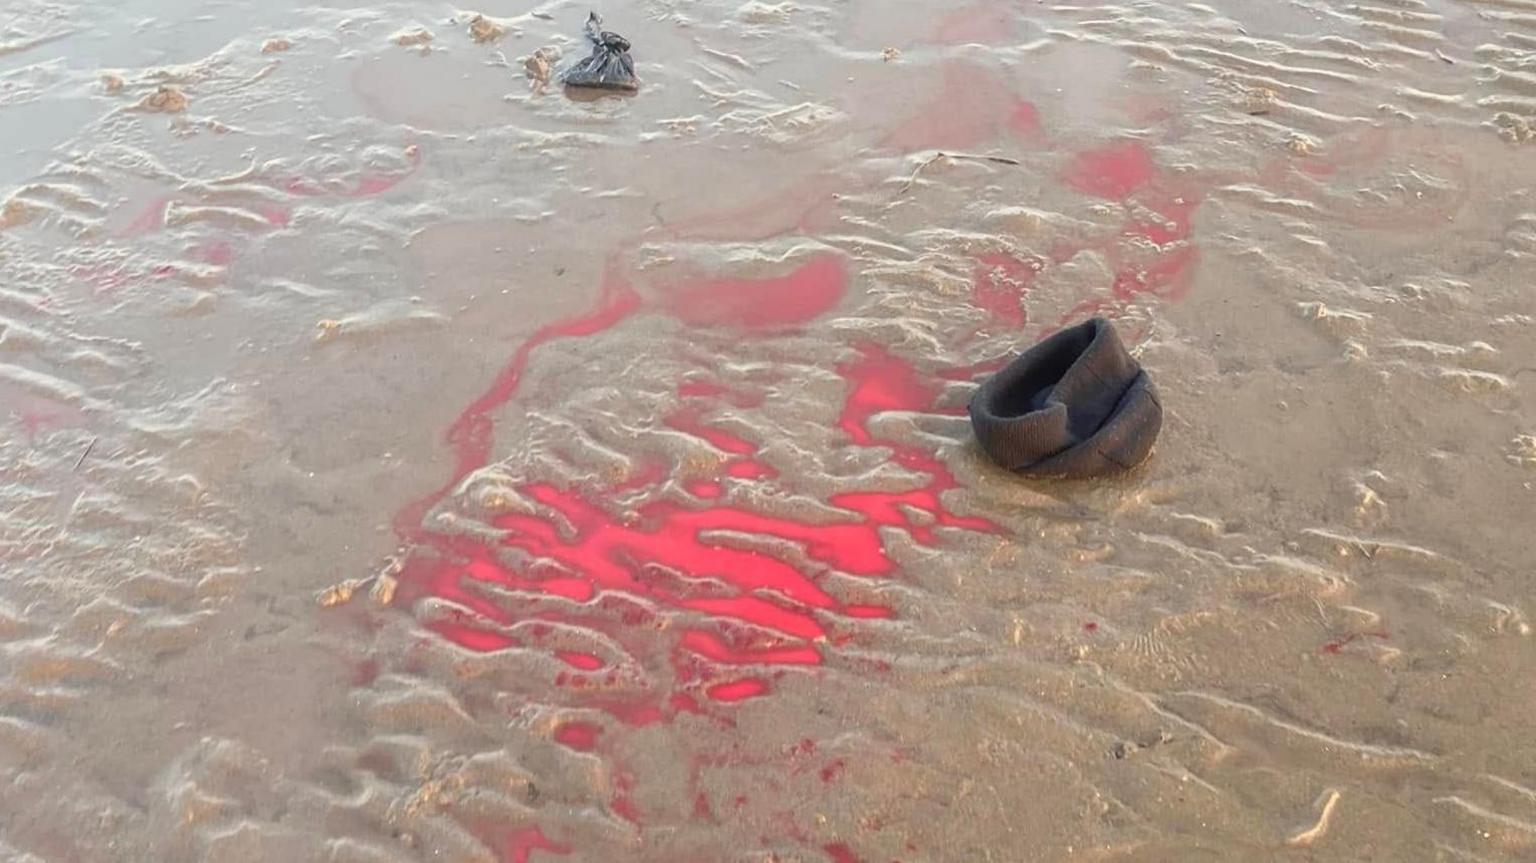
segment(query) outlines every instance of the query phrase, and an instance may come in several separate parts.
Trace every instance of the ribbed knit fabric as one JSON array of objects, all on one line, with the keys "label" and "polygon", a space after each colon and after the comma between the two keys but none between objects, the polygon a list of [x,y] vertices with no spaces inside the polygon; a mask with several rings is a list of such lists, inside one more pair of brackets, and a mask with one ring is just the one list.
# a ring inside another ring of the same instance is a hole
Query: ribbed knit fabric
[{"label": "ribbed knit fabric", "polygon": [[1109,320],[1097,317],[1059,332],[1033,346],[983,383],[970,402],[969,413],[980,446],[996,463],[1027,476],[1047,478],[1087,478],[1120,472],[1138,465],[1150,452],[1162,425],[1162,410],[1152,381],[1125,349]]}]

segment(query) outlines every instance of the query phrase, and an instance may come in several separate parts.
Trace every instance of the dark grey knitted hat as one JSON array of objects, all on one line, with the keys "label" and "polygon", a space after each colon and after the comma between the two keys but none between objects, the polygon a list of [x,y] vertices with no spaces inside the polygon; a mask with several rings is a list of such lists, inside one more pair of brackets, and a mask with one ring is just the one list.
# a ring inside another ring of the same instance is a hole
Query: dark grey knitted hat
[{"label": "dark grey knitted hat", "polygon": [[968,405],[971,421],[981,447],[996,463],[1030,477],[1083,478],[1105,475],[1131,469],[1147,457],[1161,428],[1162,412],[1154,386],[1139,364],[1128,354],[1109,320],[1097,317],[1059,332],[1030,348],[982,384]]}]

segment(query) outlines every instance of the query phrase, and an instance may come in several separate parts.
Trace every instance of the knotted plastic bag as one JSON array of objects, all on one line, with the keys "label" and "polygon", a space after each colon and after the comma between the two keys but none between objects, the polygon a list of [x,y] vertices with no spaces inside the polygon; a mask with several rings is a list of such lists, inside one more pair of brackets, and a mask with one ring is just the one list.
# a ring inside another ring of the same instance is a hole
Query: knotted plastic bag
[{"label": "knotted plastic bag", "polygon": [[596,12],[591,12],[585,26],[585,34],[593,46],[591,54],[565,70],[559,76],[560,81],[570,87],[626,91],[636,91],[639,87],[630,53],[630,43],[620,35],[601,29],[602,20]]}]

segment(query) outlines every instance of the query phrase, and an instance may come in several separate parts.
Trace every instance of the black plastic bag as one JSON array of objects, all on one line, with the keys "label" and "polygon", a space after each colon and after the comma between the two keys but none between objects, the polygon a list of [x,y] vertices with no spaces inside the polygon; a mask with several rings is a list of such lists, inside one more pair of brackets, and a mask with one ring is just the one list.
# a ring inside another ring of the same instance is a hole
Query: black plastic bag
[{"label": "black plastic bag", "polygon": [[596,12],[591,12],[585,26],[585,34],[593,46],[591,54],[561,73],[558,80],[570,87],[637,92],[640,84],[635,74],[633,61],[629,53],[630,43],[620,35],[601,29],[602,20]]},{"label": "black plastic bag", "polygon": [[1132,468],[1147,458],[1161,428],[1162,412],[1156,390],[1147,374],[1125,349],[1110,322],[1098,317],[1061,331],[1030,348],[981,385],[969,404],[969,414],[982,451],[1004,467],[1029,477],[1084,478],[1112,474]]}]

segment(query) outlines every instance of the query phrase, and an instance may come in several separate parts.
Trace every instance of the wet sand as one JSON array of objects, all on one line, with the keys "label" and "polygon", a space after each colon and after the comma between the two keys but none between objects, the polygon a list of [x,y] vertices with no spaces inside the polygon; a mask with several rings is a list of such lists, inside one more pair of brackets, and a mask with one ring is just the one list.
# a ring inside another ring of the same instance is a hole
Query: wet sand
[{"label": "wet sand", "polygon": [[[0,330],[0,861],[70,861],[861,861],[1524,860],[1536,855],[1531,519],[1536,513],[1536,67],[1536,5],[1527,1],[1197,4],[644,2],[599,10],[634,46],[640,94],[578,101],[536,81],[541,57],[579,58],[583,5],[353,8],[133,0],[113,8],[19,0],[0,39]],[[972,442],[963,409],[976,381],[1026,345],[1092,313],[1111,317],[1160,388],[1166,423],[1150,462],[1125,477],[1082,483],[1024,482],[989,465]]]}]

